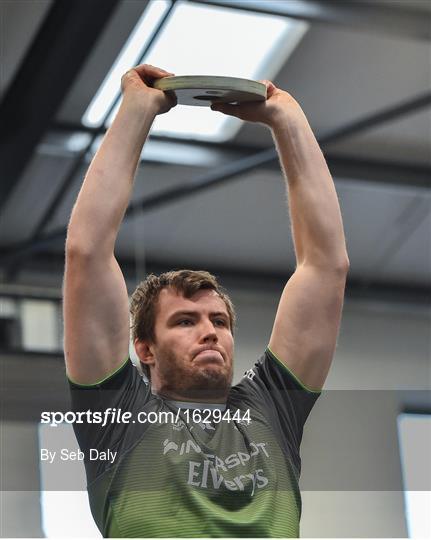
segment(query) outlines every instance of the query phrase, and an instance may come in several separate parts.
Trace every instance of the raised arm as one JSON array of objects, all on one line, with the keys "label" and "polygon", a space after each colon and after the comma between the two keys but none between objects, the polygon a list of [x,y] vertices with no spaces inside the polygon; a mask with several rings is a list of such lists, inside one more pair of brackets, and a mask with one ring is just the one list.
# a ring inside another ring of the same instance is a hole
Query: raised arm
[{"label": "raised arm", "polygon": [[216,106],[212,108],[248,121],[260,122],[268,126],[271,130],[285,175],[297,264],[296,270],[287,283],[281,296],[269,344],[271,350],[294,374],[309,389],[321,389],[326,378],[335,349],[340,324],[346,278],[349,266],[341,215],[334,184],[324,158],[307,120],[299,105],[288,93],[277,88],[266,80],[268,98],[266,102],[255,104]]},{"label": "raised arm", "polygon": [[127,357],[129,344],[129,319],[128,296],[125,281],[114,255],[115,241],[132,193],[134,179],[142,148],[155,116],[168,111],[175,103],[175,98],[147,86],[156,78],[172,75],[163,70],[147,65],[141,65],[127,72],[122,80],[123,99],[119,110],[88,170],[70,218],[66,242],[66,260],[64,282],[65,356],[67,373],[72,381],[82,384],[94,384],[113,373]]}]

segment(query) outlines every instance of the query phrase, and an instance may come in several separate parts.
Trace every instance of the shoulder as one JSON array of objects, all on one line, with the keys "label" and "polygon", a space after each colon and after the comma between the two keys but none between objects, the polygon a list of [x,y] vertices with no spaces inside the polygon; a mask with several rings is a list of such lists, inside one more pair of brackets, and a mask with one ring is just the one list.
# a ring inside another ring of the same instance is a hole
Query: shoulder
[{"label": "shoulder", "polygon": [[145,380],[140,373],[129,357],[127,357],[120,365],[117,369],[100,380],[91,384],[82,384],[75,381],[67,375],[67,379],[71,388],[84,390],[87,389],[117,389],[126,384],[127,385],[134,384],[136,385],[145,384]]},{"label": "shoulder", "polygon": [[245,371],[239,383],[233,386],[232,390],[243,387],[252,389],[265,388],[274,388],[295,390],[299,391],[303,391],[308,394],[317,396],[321,394],[321,389],[313,389],[304,384],[268,347],[251,368]]},{"label": "shoulder", "polygon": [[129,357],[113,373],[101,380],[91,385],[82,385],[68,379],[70,388],[72,407],[75,410],[81,410],[85,409],[98,410],[110,407],[121,407],[125,410],[132,410],[143,405],[150,398],[151,390],[150,385],[145,382],[137,368],[133,364]]}]

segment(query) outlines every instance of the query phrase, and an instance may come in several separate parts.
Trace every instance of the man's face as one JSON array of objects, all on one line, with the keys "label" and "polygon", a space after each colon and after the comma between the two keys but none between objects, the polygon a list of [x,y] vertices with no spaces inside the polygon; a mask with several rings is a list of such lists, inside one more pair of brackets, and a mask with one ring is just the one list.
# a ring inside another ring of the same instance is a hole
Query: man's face
[{"label": "man's face", "polygon": [[155,334],[155,343],[150,346],[155,358],[151,373],[153,388],[159,393],[177,399],[213,400],[220,401],[225,399],[231,385],[233,372],[233,339],[228,312],[224,302],[215,291],[202,289],[188,299],[178,294],[172,289],[167,288],[160,292],[156,311]]}]

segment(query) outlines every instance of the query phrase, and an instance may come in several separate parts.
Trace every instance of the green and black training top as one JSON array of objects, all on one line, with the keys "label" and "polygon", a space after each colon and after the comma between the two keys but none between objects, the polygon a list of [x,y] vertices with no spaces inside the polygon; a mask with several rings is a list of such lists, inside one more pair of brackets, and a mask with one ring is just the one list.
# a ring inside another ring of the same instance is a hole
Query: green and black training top
[{"label": "green and black training top", "polygon": [[[194,422],[189,410],[194,408],[211,409],[210,405],[173,402],[154,394],[128,359],[113,375],[96,385],[87,388],[70,382],[73,411],[105,411],[108,407],[132,413],[130,423],[90,424],[74,424],[75,432],[81,449],[84,453],[90,504],[93,516],[104,537],[298,537],[301,503],[298,485],[301,464],[299,452],[304,424],[320,392],[305,388],[291,372],[267,349],[264,354],[236,385],[231,388],[223,413],[224,420],[207,423]],[[139,412],[173,412],[174,420],[143,424],[137,420]],[[116,452],[114,462],[87,459],[92,448],[102,452]]]}]

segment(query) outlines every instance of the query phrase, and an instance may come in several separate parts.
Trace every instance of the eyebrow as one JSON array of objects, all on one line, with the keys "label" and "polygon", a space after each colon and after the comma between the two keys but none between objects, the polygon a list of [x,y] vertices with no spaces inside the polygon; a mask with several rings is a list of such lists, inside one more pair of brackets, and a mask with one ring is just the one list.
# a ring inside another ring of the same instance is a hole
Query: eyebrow
[{"label": "eyebrow", "polygon": [[[193,311],[182,310],[175,312],[169,316],[168,321],[169,322],[174,319],[181,316],[187,316],[198,317],[201,313],[197,311]],[[209,315],[212,317],[218,316],[217,317],[223,316],[226,320],[229,320],[229,315],[225,312],[217,311],[219,312],[211,312]]]}]

